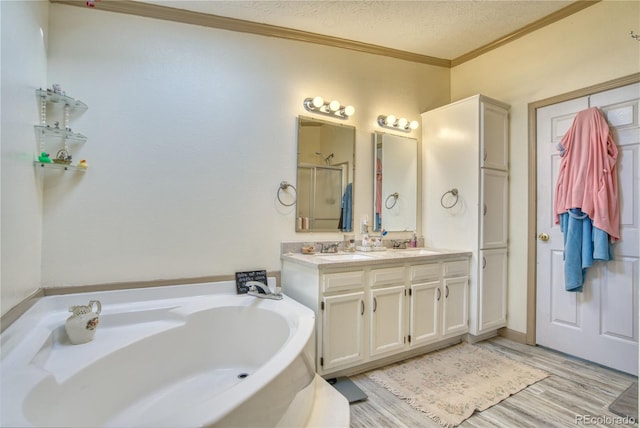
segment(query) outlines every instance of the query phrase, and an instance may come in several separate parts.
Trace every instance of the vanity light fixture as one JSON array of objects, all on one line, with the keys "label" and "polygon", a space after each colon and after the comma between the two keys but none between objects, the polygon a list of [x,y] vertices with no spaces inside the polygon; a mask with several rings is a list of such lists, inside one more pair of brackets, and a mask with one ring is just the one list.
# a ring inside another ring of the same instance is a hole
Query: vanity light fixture
[{"label": "vanity light fixture", "polygon": [[380,127],[406,132],[411,132],[419,127],[419,123],[415,120],[410,122],[405,118],[397,118],[393,115],[383,116],[385,115],[378,115],[377,122]]},{"label": "vanity light fixture", "polygon": [[339,101],[333,100],[329,102],[325,101],[322,97],[318,96],[312,98],[306,98],[303,103],[306,110],[312,112],[342,119],[347,119],[354,114],[355,110],[353,106],[342,106]]}]

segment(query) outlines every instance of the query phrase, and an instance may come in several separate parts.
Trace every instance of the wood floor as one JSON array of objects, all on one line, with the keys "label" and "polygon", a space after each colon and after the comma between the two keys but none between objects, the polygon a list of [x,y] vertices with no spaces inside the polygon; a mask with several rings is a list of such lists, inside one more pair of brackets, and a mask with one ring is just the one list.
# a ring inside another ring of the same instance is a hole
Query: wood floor
[{"label": "wood floor", "polygon": [[[618,416],[608,411],[608,406],[638,378],[544,348],[525,345],[499,337],[475,344],[482,347],[548,372],[550,376],[522,390],[483,412],[476,412],[459,427],[520,427],[524,428],[593,426],[597,427],[638,426],[631,424],[616,424]],[[369,380],[365,373],[349,377],[368,395],[368,401],[351,404],[351,428],[374,428],[379,427],[407,428],[426,427],[442,428],[441,426],[388,391]]]}]

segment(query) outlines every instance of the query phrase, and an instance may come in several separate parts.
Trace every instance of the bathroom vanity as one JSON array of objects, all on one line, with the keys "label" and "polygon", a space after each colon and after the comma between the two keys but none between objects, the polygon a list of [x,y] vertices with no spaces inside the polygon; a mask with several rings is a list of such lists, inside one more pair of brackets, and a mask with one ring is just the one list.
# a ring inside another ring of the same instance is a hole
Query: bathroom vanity
[{"label": "bathroom vanity", "polygon": [[317,335],[316,370],[320,375],[325,376],[354,372],[385,363],[396,361],[431,350],[448,341],[455,343],[468,331],[469,309],[469,252],[439,251],[418,248],[367,253],[307,254],[282,254],[282,284],[284,293],[315,311]]}]

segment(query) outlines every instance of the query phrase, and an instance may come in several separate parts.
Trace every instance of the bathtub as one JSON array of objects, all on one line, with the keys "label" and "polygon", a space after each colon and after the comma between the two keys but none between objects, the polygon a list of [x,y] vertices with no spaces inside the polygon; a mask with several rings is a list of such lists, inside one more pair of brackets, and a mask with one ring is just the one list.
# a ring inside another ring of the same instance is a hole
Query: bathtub
[{"label": "bathtub", "polygon": [[[314,313],[286,296],[281,301],[236,294],[235,282],[223,282],[50,296],[42,298],[1,334],[2,357],[0,363],[0,426],[131,427],[180,427],[197,426],[242,427],[259,426],[264,427],[349,426],[349,404],[315,373]],[[103,306],[94,341],[80,345],[71,345],[64,328],[69,306],[87,304],[89,300],[100,300]],[[334,420],[325,420],[329,413]]]}]

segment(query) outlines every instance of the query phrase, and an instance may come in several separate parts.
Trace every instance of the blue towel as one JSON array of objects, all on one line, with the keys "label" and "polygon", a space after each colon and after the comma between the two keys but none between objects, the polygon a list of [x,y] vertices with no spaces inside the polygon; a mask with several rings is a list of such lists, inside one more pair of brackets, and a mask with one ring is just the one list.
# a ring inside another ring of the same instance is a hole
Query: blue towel
[{"label": "blue towel", "polygon": [[561,230],[564,234],[564,258],[565,290],[575,292],[582,292],[587,268],[592,266],[594,261],[613,260],[609,237],[605,231],[593,226],[593,221],[577,207],[559,215]]},{"label": "blue towel", "polygon": [[342,199],[342,231],[347,232],[352,231],[352,183],[348,183],[345,189]]}]

